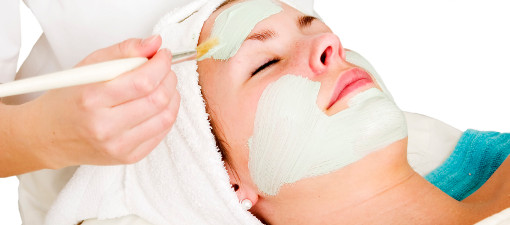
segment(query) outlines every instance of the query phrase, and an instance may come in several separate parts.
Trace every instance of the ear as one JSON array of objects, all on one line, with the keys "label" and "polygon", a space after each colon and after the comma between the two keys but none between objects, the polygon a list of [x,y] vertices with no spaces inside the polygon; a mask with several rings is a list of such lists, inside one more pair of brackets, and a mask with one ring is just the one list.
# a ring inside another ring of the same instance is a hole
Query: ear
[{"label": "ear", "polygon": [[230,182],[232,188],[235,192],[239,200],[240,205],[243,200],[250,200],[252,204],[252,207],[256,205],[258,201],[258,190],[256,186],[257,185],[254,185],[249,176],[242,176],[245,174],[240,174],[238,173],[229,166],[227,164],[226,168],[229,176]]}]

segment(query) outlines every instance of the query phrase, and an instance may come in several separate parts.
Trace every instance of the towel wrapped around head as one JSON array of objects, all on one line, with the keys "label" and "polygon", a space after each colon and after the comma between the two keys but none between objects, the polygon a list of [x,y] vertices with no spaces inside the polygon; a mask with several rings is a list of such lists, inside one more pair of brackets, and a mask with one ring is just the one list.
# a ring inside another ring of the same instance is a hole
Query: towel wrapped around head
[{"label": "towel wrapped around head", "polygon": [[[197,65],[196,60],[172,66],[178,78],[178,90],[181,95],[181,103],[178,115],[173,128],[164,140],[146,158],[135,164],[115,166],[81,166],[60,194],[47,216],[46,225],[70,225],[89,218],[108,219],[134,214],[155,225],[182,224],[261,224],[256,218],[242,208],[229,183],[229,179],[212,134],[198,82]],[[155,28],[154,33],[160,33],[164,41],[162,47],[177,52],[196,48],[203,23],[223,0],[197,0],[164,16]]]},{"label": "towel wrapped around head", "polygon": [[[243,209],[229,182],[229,178],[214,139],[205,109],[205,105],[198,82],[197,64],[195,60],[174,65],[173,67],[178,79],[177,89],[181,96],[180,109],[174,126],[165,139],[146,158],[135,164],[114,166],[81,166],[60,194],[48,214],[45,223],[49,225],[71,225],[87,219],[110,219],[134,214],[155,225],[190,224],[263,224],[248,211]],[[183,7],[175,10],[163,17],[155,27],[154,32],[162,35],[163,41],[162,48],[169,48],[173,53],[196,48],[203,23],[224,0],[195,0]],[[361,57],[353,52],[349,52],[348,59],[363,61]],[[313,13],[313,9],[309,8],[303,12]],[[297,7],[304,4],[287,3]],[[373,75],[377,76],[371,68],[367,68]],[[379,83],[384,86],[379,78]]]}]

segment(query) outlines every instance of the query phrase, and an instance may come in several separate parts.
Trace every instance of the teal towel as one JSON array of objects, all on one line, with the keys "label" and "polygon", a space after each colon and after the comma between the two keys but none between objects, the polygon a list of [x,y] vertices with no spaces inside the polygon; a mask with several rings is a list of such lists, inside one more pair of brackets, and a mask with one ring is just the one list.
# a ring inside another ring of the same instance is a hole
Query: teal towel
[{"label": "teal towel", "polygon": [[440,166],[424,177],[430,182],[452,197],[460,201],[464,199],[480,188],[490,177],[505,160],[510,153],[510,133],[486,132],[478,131],[469,129],[463,133],[453,152],[445,162]]}]

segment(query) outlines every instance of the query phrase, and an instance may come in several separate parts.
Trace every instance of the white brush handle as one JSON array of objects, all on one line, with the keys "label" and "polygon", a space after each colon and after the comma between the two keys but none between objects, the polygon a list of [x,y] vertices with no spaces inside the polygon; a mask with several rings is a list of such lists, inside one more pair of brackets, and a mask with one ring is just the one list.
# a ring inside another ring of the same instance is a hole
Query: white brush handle
[{"label": "white brush handle", "polygon": [[147,62],[147,58],[141,57],[136,57],[132,58],[120,59],[84,66],[67,70],[19,80],[3,84],[0,84],[0,98],[3,97],[28,93],[40,91],[60,88],[86,84],[111,80],[124,73],[134,69]]}]

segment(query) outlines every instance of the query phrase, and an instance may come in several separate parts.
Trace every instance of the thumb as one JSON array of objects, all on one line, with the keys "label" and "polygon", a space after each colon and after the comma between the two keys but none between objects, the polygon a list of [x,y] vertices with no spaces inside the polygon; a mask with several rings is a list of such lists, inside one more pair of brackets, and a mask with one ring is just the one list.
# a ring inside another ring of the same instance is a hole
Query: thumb
[{"label": "thumb", "polygon": [[122,42],[96,51],[92,53],[76,65],[81,66],[96,63],[117,59],[135,57],[144,57],[149,58],[153,56],[157,52],[161,45],[162,41],[160,35],[154,35],[145,39],[128,39]]}]

